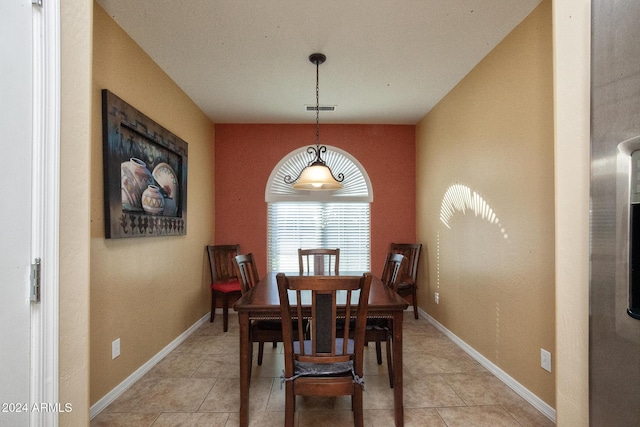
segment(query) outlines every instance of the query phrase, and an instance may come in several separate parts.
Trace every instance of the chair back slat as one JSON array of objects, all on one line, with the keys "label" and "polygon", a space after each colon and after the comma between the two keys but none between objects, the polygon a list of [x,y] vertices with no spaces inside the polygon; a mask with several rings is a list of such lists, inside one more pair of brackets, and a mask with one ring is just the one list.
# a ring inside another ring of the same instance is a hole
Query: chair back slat
[{"label": "chair back slat", "polygon": [[300,274],[311,274],[318,275],[339,274],[339,263],[340,249],[330,249],[318,248],[314,249],[298,249],[299,267]]},{"label": "chair back slat", "polygon": [[[352,296],[352,291],[348,289],[346,298],[345,315],[345,322],[349,322],[352,317],[352,312],[351,310],[352,306],[351,302]],[[343,345],[342,354],[346,354],[348,351],[349,327],[345,327],[341,329],[343,333],[342,340]]]},{"label": "chair back slat", "polygon": [[[303,326],[304,321],[304,317],[302,309],[302,304],[298,303],[296,306],[296,315],[297,319],[296,319],[298,326],[298,337],[297,341],[304,342],[304,336],[305,332]],[[300,290],[296,290],[296,300],[301,302],[302,298],[302,294]],[[301,353],[304,354],[304,346],[302,346]],[[286,336],[284,339],[286,340]],[[284,327],[283,332],[284,334]],[[288,306],[288,301],[287,304]]]},{"label": "chair back slat", "polygon": [[[312,354],[324,353],[325,354],[335,354],[335,328],[332,326],[335,321],[336,312],[335,305],[335,293],[314,292],[312,305],[313,327],[314,340],[312,340],[313,346]],[[326,334],[327,330],[331,334]]]}]

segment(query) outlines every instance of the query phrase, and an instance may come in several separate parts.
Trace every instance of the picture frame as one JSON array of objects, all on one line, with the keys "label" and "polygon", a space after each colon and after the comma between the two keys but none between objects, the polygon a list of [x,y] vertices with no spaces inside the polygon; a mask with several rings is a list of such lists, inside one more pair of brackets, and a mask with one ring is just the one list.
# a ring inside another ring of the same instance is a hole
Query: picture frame
[{"label": "picture frame", "polygon": [[102,89],[103,156],[104,182],[105,237],[109,239],[124,238],[187,235],[187,196],[188,146],[186,142],[152,120],[107,89]]}]

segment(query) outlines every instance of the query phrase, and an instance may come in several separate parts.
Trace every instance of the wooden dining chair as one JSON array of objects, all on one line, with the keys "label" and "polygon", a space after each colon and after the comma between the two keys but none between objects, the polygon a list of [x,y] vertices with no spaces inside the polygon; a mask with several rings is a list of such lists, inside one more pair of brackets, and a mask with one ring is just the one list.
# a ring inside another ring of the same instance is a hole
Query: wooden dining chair
[{"label": "wooden dining chair", "polygon": [[[282,322],[279,320],[254,320],[250,326],[250,332],[251,342],[258,342],[258,358],[257,365],[262,365],[264,350],[264,342],[272,342],[275,349],[278,342],[282,342]],[[259,280],[258,272],[254,257],[252,253],[236,255],[235,259],[239,275],[243,295],[253,288]]]},{"label": "wooden dining chair", "polygon": [[407,257],[400,253],[388,252],[384,265],[381,277],[381,281],[387,286],[397,292],[402,271],[407,265]]},{"label": "wooden dining chair", "polygon": [[[283,326],[285,368],[283,375],[283,381],[285,385],[285,426],[294,427],[295,405],[296,395],[319,396],[335,396],[350,395],[352,399],[352,408],[354,416],[354,426],[363,427],[363,363],[364,339],[369,293],[372,277],[369,273],[359,276],[314,276],[288,277],[282,273],[276,275],[278,288]],[[311,332],[307,340],[303,331],[302,322],[307,317],[311,325]],[[345,294],[345,305],[338,307],[337,293]],[[338,317],[343,318],[343,325],[354,325],[354,329],[346,328],[338,329]],[[291,326],[293,321],[299,324],[295,335]],[[290,290],[295,294],[295,302],[290,301]],[[357,306],[352,300],[357,297]],[[310,294],[307,301],[304,294]]]},{"label": "wooden dining chair", "polygon": [[[372,319],[368,319],[367,322],[365,337],[365,342],[375,342],[376,350],[376,356],[378,365],[382,365],[382,356],[381,343],[386,342],[386,355],[390,388],[394,388],[394,374],[392,362],[392,351],[393,325],[391,319],[377,318]],[[388,253],[386,259],[381,279],[384,284],[395,291],[397,288],[399,273],[406,262],[406,258],[401,254]]]},{"label": "wooden dining chair", "polygon": [[299,267],[300,275],[307,274],[321,275],[330,274],[339,274],[339,267],[340,249],[329,249],[317,248],[315,249],[298,249]]},{"label": "wooden dining chair", "polygon": [[401,243],[403,244],[391,243],[390,252],[403,254],[407,259],[407,261],[400,273],[400,277],[398,283],[397,293],[403,297],[411,295],[414,312],[414,318],[419,319],[417,301],[417,279],[418,267],[422,244],[415,244]]},{"label": "wooden dining chair", "polygon": [[208,245],[207,247],[212,280],[211,284],[212,298],[210,322],[214,322],[214,317],[216,306],[216,297],[222,297],[223,319],[223,328],[224,332],[228,332],[228,317],[229,301],[231,297],[239,297],[241,294],[241,285],[237,276],[235,258],[238,254],[240,249],[239,245]]},{"label": "wooden dining chair", "polygon": [[235,257],[236,265],[241,286],[242,295],[246,293],[259,281],[259,276],[253,253],[249,253],[247,254],[240,254]]}]

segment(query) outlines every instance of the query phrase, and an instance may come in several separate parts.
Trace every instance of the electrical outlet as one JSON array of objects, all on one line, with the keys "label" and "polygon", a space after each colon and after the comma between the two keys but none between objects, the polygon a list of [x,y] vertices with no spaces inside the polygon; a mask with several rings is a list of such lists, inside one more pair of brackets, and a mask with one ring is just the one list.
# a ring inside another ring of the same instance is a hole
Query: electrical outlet
[{"label": "electrical outlet", "polygon": [[551,353],[541,348],[541,354],[540,352],[541,358],[541,367],[549,372],[551,372]]},{"label": "electrical outlet", "polygon": [[120,354],[120,337],[112,342],[112,359],[113,359],[117,358]]},{"label": "electrical outlet", "polygon": [[435,292],[435,297],[434,295],[435,303],[438,304],[439,304],[439,292]]}]

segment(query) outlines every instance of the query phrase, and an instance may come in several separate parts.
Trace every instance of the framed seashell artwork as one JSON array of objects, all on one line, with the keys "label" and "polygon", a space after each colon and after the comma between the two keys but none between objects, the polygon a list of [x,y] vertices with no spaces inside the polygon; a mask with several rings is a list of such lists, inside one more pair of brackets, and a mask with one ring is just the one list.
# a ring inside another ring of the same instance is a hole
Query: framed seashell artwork
[{"label": "framed seashell artwork", "polygon": [[104,188],[105,210],[105,238],[118,238],[185,235],[187,231],[187,175],[188,147],[187,143],[155,122],[108,90],[102,89]]}]

